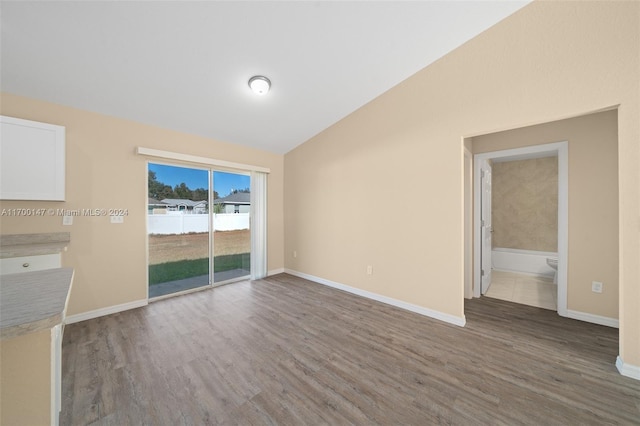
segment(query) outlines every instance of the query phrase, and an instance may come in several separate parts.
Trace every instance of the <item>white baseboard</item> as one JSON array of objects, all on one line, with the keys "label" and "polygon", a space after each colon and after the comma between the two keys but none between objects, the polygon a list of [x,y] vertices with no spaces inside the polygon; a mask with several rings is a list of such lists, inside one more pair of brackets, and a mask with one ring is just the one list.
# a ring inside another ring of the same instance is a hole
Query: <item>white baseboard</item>
[{"label": "white baseboard", "polygon": [[286,273],[321,284],[338,289],[360,296],[387,304],[445,322],[462,327],[466,324],[466,320],[464,316],[460,317],[451,315],[412,304],[375,293],[349,286],[311,275],[288,269],[284,269]]},{"label": "white baseboard", "polygon": [[285,272],[285,268],[279,268],[277,269],[271,270],[267,272],[267,276],[277,275],[278,274],[283,273]]},{"label": "white baseboard", "polygon": [[596,324],[615,328],[619,328],[619,320],[614,318],[606,317],[587,313],[576,311],[571,310],[567,310],[566,317]]},{"label": "white baseboard", "polygon": [[635,379],[640,381],[640,366],[632,365],[624,362],[619,355],[616,360],[616,366],[621,375]]},{"label": "white baseboard", "polygon": [[148,305],[148,301],[145,299],[108,307],[95,310],[78,314],[67,316],[65,319],[65,324],[71,324],[112,314]]}]

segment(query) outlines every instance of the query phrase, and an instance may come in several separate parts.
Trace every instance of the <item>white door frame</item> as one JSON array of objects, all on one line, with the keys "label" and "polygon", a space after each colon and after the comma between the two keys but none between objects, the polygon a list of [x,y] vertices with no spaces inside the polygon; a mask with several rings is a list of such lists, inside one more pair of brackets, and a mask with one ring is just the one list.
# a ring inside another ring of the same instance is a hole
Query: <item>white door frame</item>
[{"label": "white door frame", "polygon": [[[487,293],[491,284],[492,272],[492,233],[493,233],[491,216],[492,216],[491,192],[492,174],[492,163],[488,160],[478,160],[477,164],[480,169],[480,218],[481,222],[480,235],[481,240],[480,245],[481,249],[480,256],[481,263],[480,268],[481,273],[479,286],[482,296]],[[489,245],[489,250],[486,249]]]},{"label": "white door frame", "polygon": [[464,203],[465,207],[464,212],[464,291],[465,298],[469,299],[473,298],[473,220],[473,215],[472,211],[473,199],[473,154],[465,146],[464,150]]},{"label": "white door frame", "polygon": [[539,157],[545,154],[557,154],[558,158],[558,254],[557,313],[562,316],[567,316],[567,272],[568,250],[568,141],[559,142],[511,149],[478,154],[474,154],[474,284],[473,293],[474,297],[480,297],[481,261],[481,235],[480,230],[481,218],[480,205],[481,183],[480,166],[485,160],[510,157],[511,160],[519,160]]}]

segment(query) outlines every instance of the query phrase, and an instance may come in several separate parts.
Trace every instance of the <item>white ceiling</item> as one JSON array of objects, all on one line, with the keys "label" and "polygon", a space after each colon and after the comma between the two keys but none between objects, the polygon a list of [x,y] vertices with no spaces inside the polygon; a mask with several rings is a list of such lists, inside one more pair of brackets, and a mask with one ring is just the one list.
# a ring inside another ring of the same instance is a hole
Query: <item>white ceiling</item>
[{"label": "white ceiling", "polygon": [[[279,153],[286,153],[400,82],[524,6],[529,1],[356,1],[352,2],[332,1],[174,1],[104,2],[82,1],[7,2],[0,3],[1,27],[0,88],[4,91]],[[248,89],[247,80],[258,73],[272,80],[272,90],[267,96],[257,97]]]}]

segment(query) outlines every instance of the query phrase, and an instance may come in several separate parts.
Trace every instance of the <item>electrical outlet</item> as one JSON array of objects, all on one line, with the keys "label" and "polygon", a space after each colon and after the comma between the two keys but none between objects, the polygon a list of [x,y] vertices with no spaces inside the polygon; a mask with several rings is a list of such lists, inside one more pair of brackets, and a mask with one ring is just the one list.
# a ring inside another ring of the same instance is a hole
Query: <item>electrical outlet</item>
[{"label": "electrical outlet", "polygon": [[293,252],[293,258],[297,258],[297,252],[295,249]]},{"label": "electrical outlet", "polygon": [[124,223],[124,216],[120,215],[114,215],[110,216],[110,222],[116,224],[120,224]]},{"label": "electrical outlet", "polygon": [[372,265],[368,265],[367,268],[367,275],[372,275],[373,271]]},{"label": "electrical outlet", "polygon": [[68,226],[72,225],[73,223],[73,216],[69,215],[67,216],[63,216],[63,225]]},{"label": "electrical outlet", "polygon": [[597,293],[602,293],[603,289],[603,283],[601,282],[593,281],[592,284],[592,292]]}]

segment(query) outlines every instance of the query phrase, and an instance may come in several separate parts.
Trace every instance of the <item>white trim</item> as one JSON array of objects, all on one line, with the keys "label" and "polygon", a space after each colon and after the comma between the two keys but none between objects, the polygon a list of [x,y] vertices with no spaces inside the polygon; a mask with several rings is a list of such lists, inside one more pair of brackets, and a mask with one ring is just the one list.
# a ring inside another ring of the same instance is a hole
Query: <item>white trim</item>
[{"label": "white trim", "polygon": [[204,157],[167,151],[152,149],[151,148],[137,147],[135,152],[139,155],[143,155],[165,159],[174,160],[204,165],[251,171],[256,171],[266,173],[270,173],[270,169],[264,167],[232,162]]},{"label": "white trim", "polygon": [[118,305],[108,307],[69,316],[67,316],[65,320],[65,324],[70,324],[79,322],[104,316],[124,311],[141,307],[149,305],[147,299],[139,300]]},{"label": "white trim", "polygon": [[632,378],[633,379],[640,380],[640,366],[632,365],[624,362],[619,355],[616,360],[616,367],[621,375]]},{"label": "white trim", "polygon": [[50,407],[51,425],[58,426],[61,408],[62,391],[61,390],[61,383],[62,333],[62,325],[59,324],[51,328],[51,343],[50,366]]},{"label": "white trim", "polygon": [[145,194],[145,236],[145,266],[146,299],[148,302],[149,298],[149,253],[150,255],[149,246],[149,237],[148,233],[149,225],[149,207],[148,203],[149,199],[149,167],[150,161],[146,159],[145,164],[145,178],[144,182]]},{"label": "white trim", "polygon": [[[480,167],[486,160],[499,158],[503,159],[509,157],[524,159],[528,155],[532,158],[546,152],[557,152],[558,158],[558,277],[557,313],[561,316],[567,316],[567,277],[568,255],[568,141],[558,142],[484,153],[474,155],[474,283],[480,283],[480,246],[481,242],[480,233],[480,194],[481,188]],[[474,297],[480,297],[480,285],[475,285],[474,290]]]},{"label": "white trim", "polygon": [[567,310],[565,316],[569,318],[587,322],[596,324],[615,328],[619,328],[619,320],[614,318],[606,317],[588,313],[570,310]]},{"label": "white trim", "polygon": [[270,276],[280,274],[285,272],[285,268],[276,268],[278,269],[274,269],[267,272],[267,276]]},{"label": "white trim", "polygon": [[[210,168],[207,169],[208,181],[208,186],[207,190],[208,194],[208,227],[207,231],[208,239],[208,248],[209,270],[208,285],[210,289],[214,284],[214,273],[215,269],[214,260],[215,259],[214,252],[214,243],[215,225],[214,220],[215,216],[213,207],[214,203],[215,172]],[[149,241],[149,229],[147,224],[147,241]],[[147,287],[149,292],[149,279],[147,279]],[[173,293],[169,293],[169,295],[176,295]],[[149,262],[147,259],[147,264],[149,267]],[[147,266],[147,271],[150,269]]]},{"label": "white trim", "polygon": [[363,297],[387,304],[425,316],[459,326],[464,327],[466,323],[465,316],[459,317],[422,307],[375,293],[342,284],[311,275],[285,268],[285,273],[309,280],[321,284],[341,290]]},{"label": "white trim", "polygon": [[464,223],[463,228],[463,237],[464,257],[463,261],[464,279],[464,297],[468,299],[473,298],[473,282],[474,278],[473,263],[473,231],[474,227],[473,206],[473,154],[464,145],[464,138],[463,140],[463,190],[464,198],[463,219]]},{"label": "white trim", "polygon": [[569,182],[568,163],[569,165],[568,148],[568,141],[548,145],[557,145],[558,157],[558,259],[557,282],[558,286],[557,303],[557,311],[560,316],[566,316],[568,308],[568,230],[569,226],[568,199],[569,195],[568,190]]},{"label": "white trim", "polygon": [[482,243],[481,230],[481,219],[482,215],[481,208],[482,178],[482,168],[485,164],[488,158],[480,157],[481,154],[475,154],[473,162],[473,190],[474,194],[473,198],[474,202],[473,213],[474,252],[473,290],[473,297],[478,298],[481,296],[481,283],[482,279],[481,272],[482,268],[481,261],[481,247]]}]

